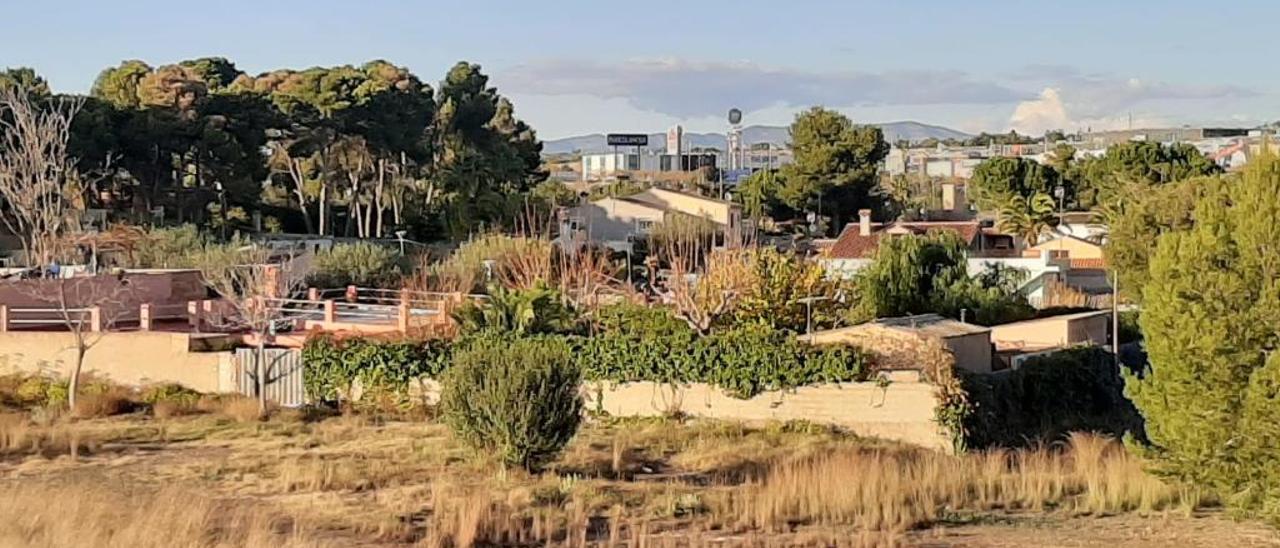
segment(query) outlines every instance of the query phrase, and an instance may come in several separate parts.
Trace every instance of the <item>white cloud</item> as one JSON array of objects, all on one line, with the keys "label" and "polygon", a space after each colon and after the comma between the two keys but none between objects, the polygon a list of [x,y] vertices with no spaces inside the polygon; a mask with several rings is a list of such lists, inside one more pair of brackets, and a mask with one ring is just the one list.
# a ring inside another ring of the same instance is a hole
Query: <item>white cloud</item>
[{"label": "white cloud", "polygon": [[571,60],[552,60],[520,65],[494,76],[502,87],[523,94],[552,95],[589,95],[606,99],[623,98],[637,108],[680,118],[718,115],[733,106],[749,112],[783,105],[797,107],[819,105],[850,107],[856,106],[1008,103],[1027,97],[1022,93],[996,83],[977,79],[961,71],[811,72],[766,67],[748,62],[704,62],[665,58],[607,63]]}]

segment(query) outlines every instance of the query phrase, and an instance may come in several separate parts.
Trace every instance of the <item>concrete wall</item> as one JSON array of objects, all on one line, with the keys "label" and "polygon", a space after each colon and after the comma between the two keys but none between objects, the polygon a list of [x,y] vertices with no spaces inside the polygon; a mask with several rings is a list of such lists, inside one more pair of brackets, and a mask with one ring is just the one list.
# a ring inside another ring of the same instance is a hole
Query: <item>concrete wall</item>
[{"label": "concrete wall", "polygon": [[1039,253],[1045,251],[1049,251],[1056,254],[1064,253],[1067,257],[1074,259],[1102,259],[1104,256],[1102,246],[1072,237],[1057,237],[1028,248],[1024,251]]},{"label": "concrete wall", "polygon": [[992,349],[989,333],[984,332],[965,335],[961,335],[943,338],[941,342],[955,357],[956,366],[974,373],[988,373],[992,371]]},{"label": "concrete wall", "polygon": [[[121,384],[140,385],[163,382],[175,382],[202,392],[225,392],[234,390],[233,361],[231,352],[191,352],[191,335],[180,333],[146,332],[103,333],[86,355],[84,370]],[[42,373],[60,376],[68,375],[75,363],[75,342],[69,332],[10,332],[0,335],[0,372]]]},{"label": "concrete wall", "polygon": [[938,403],[933,385],[906,377],[919,377],[913,372],[899,372],[895,375],[901,378],[882,388],[873,382],[801,387],[792,391],[768,392],[747,400],[733,398],[714,386],[697,384],[679,387],[649,382],[630,383],[613,386],[603,383],[585,390],[588,410],[601,409],[615,416],[659,416],[677,411],[692,416],[752,423],[772,421],[804,420],[839,426],[860,435],[895,440],[944,451],[951,450],[951,443],[934,420],[934,410]]},{"label": "concrete wall", "polygon": [[950,361],[957,367],[978,373],[986,373],[992,370],[992,355],[989,334],[985,332],[937,338],[933,338],[934,344],[926,344],[930,339],[909,331],[887,328],[874,324],[865,324],[801,336],[800,340],[820,345],[833,344],[847,344],[857,346],[870,352],[877,368],[891,370],[907,370],[928,371],[938,366],[933,346],[940,346],[951,353]]},{"label": "concrete wall", "polygon": [[572,208],[569,215],[581,221],[581,228],[587,232],[589,240],[598,241],[607,241],[624,240],[629,236],[637,233],[637,222],[643,220],[661,223],[665,217],[665,213],[657,208],[624,200],[605,198],[591,203]]},{"label": "concrete wall", "polygon": [[678,212],[707,219],[731,230],[736,229],[741,219],[741,207],[728,202],[676,192],[658,188],[651,188],[629,197],[629,199],[650,204],[665,210]]},{"label": "concrete wall", "polygon": [[993,326],[991,330],[991,339],[999,349],[1037,349],[1062,347],[1082,344],[1105,345],[1107,341],[1108,325],[1110,319],[1107,310],[1094,313],[1072,314]]}]

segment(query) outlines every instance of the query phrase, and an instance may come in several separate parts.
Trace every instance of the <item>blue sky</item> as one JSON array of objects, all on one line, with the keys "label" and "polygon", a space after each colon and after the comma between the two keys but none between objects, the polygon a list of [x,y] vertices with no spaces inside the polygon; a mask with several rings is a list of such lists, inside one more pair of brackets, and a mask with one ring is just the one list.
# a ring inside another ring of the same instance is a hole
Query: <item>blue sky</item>
[{"label": "blue sky", "polygon": [[71,0],[48,2],[6,0],[5,24],[0,36],[0,66],[33,66],[59,91],[84,92],[101,69],[135,57],[156,65],[199,56],[222,55],[252,73],[278,68],[357,63],[380,57],[407,66],[425,80],[436,81],[458,59],[479,62],[545,139],[605,131],[657,131],[678,122],[695,131],[722,130],[724,111],[736,105],[746,111],[746,123],[786,124],[797,110],[816,104],[837,108],[866,123],[910,119],[974,131],[1104,128],[1134,125],[1203,124],[1249,124],[1280,119],[1279,37],[1280,1],[1240,0],[1220,7],[1204,0],[1078,0],[1067,2],[997,0],[763,1],[759,0],[610,2],[578,0],[541,1],[251,1],[190,2]]}]

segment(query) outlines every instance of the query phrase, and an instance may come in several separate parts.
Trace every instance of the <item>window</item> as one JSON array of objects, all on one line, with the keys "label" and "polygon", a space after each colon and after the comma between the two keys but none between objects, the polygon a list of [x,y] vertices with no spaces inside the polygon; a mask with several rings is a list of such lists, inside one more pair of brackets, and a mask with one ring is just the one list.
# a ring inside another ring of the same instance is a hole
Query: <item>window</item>
[{"label": "window", "polygon": [[636,219],[636,229],[637,233],[643,234],[647,234],[653,229],[655,225],[655,221],[652,219]]}]

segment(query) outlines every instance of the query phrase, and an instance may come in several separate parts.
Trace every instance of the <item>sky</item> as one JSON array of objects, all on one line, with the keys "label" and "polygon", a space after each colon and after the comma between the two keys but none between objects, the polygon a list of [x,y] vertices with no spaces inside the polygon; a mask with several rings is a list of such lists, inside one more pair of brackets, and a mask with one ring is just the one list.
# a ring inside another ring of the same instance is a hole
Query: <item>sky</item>
[{"label": "sky", "polygon": [[359,63],[376,58],[406,66],[426,82],[437,82],[459,59],[480,63],[495,85],[544,139],[603,132],[655,132],[680,123],[690,131],[724,131],[728,108],[741,108],[746,124],[786,125],[798,111],[817,105],[838,109],[859,122],[919,121],[969,132],[1110,129],[1178,125],[1248,126],[1280,120],[1280,37],[1273,31],[1280,18],[1280,1],[1243,0],[1222,4],[1201,0],[1000,0],[772,0],[710,0],[611,2],[596,0],[488,1],[294,0],[191,2],[71,0],[0,0],[6,17],[0,36],[0,67],[32,66],[60,92],[87,92],[101,69],[131,58],[159,65],[202,56],[226,56],[247,72]]}]

